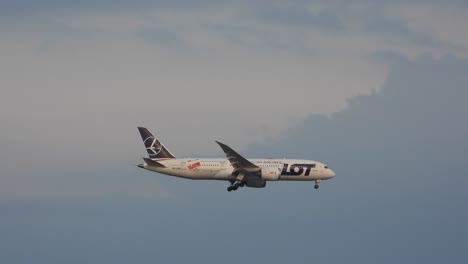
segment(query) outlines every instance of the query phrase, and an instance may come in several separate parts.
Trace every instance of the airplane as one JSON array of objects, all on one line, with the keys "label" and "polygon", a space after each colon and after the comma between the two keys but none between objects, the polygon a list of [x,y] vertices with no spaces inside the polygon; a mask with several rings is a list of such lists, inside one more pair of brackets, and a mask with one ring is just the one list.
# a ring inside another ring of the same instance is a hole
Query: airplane
[{"label": "airplane", "polygon": [[146,128],[142,127],[138,127],[139,131],[148,154],[150,158],[143,158],[145,162],[136,166],[150,171],[177,177],[195,180],[218,180],[227,181],[231,184],[226,188],[229,192],[237,190],[240,187],[265,188],[267,181],[315,181],[314,189],[318,189],[321,181],[335,177],[334,171],[324,164],[320,162],[309,160],[287,159],[246,159],[228,146],[218,141],[215,141],[225,153],[227,159],[211,158],[191,158],[181,159],[177,158]]}]

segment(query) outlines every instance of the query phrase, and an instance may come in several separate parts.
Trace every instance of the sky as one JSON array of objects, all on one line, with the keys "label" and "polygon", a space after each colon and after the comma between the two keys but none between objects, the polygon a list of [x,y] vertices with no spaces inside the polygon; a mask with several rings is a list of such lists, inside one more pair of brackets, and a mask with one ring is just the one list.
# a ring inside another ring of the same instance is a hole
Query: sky
[{"label": "sky", "polygon": [[[465,263],[468,256],[468,205],[468,137],[468,31],[468,6],[461,1],[392,2],[378,1],[174,1],[20,1],[0,2],[0,122],[0,263],[152,263],[156,262],[235,263],[242,261],[261,263],[442,263]],[[224,157],[214,140],[226,143],[248,158],[302,158],[323,161],[338,174],[315,191],[312,183],[269,183],[265,189],[244,188],[231,194],[225,190],[228,183],[177,179],[135,168],[146,154],[136,126],[148,126],[177,157]]]}]

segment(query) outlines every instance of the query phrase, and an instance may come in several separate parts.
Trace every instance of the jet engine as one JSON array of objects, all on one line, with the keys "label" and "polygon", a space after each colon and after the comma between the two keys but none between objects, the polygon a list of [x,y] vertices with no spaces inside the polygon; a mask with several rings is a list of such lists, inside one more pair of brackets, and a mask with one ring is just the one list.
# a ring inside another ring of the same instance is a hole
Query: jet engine
[{"label": "jet engine", "polygon": [[248,187],[259,188],[264,188],[266,185],[266,181],[264,180],[260,180],[260,179],[258,180],[249,180],[246,182],[246,186]]},{"label": "jet engine", "polygon": [[261,176],[262,180],[275,181],[279,180],[280,173],[279,172],[278,168],[271,167],[261,168]]}]

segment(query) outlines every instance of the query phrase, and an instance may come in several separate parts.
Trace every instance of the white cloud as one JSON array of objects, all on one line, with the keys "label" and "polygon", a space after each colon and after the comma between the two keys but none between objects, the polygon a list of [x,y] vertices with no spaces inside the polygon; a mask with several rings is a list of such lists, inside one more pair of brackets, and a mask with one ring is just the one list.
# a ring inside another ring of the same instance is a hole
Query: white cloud
[{"label": "white cloud", "polygon": [[[411,31],[427,34],[448,45],[435,46],[415,44],[408,36],[366,31],[366,25],[370,20],[365,6],[352,6],[335,11],[346,29],[333,31],[306,25],[302,26],[274,23],[258,17],[255,10],[243,4],[220,4],[207,9],[157,8],[104,11],[84,11],[44,14],[24,20],[0,24],[0,85],[3,93],[0,99],[0,120],[7,125],[0,141],[10,155],[3,159],[12,171],[23,162],[18,158],[26,154],[35,167],[45,171],[55,166],[73,168],[137,161],[144,152],[135,127],[144,125],[155,131],[176,155],[185,156],[222,154],[212,140],[220,140],[241,150],[251,143],[265,140],[283,133],[311,114],[336,112],[344,108],[348,98],[380,89],[385,81],[388,68],[371,58],[377,52],[393,52],[412,58],[426,51],[435,55],[451,52],[459,56],[467,56],[463,50],[451,49],[449,45],[468,46],[463,26],[467,13],[449,9],[431,14],[431,7],[383,6],[385,17],[407,24]],[[307,5],[308,11],[318,15],[328,5]]]},{"label": "white cloud", "polygon": [[387,9],[386,14],[390,17],[397,19],[407,24],[410,29],[415,32],[425,33],[432,36],[437,40],[441,42],[450,44],[454,46],[451,50],[445,50],[446,54],[448,52],[455,53],[459,56],[468,57],[468,31],[466,25],[468,25],[468,7],[459,5],[449,4],[439,5],[441,4],[430,4],[426,5],[418,4],[410,4],[406,5],[394,5],[388,8]]}]

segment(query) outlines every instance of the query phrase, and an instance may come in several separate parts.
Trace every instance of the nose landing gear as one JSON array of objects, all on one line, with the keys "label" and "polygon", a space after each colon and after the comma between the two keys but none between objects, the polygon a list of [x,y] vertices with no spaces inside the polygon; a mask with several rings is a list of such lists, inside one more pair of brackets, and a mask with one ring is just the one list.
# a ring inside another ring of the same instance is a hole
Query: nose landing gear
[{"label": "nose landing gear", "polygon": [[316,180],[315,183],[314,188],[316,189],[320,188],[319,187],[320,180]]}]

